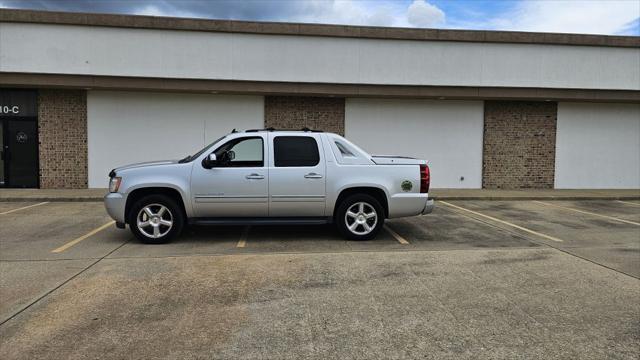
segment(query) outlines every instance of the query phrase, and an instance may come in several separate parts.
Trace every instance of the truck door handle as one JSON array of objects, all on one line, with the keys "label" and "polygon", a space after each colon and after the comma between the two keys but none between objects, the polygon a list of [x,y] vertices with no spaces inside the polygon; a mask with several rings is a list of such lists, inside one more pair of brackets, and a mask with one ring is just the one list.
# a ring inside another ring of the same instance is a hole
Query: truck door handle
[{"label": "truck door handle", "polygon": [[312,172],[305,175],[304,174],[304,178],[311,179],[319,179],[323,177],[321,174],[317,174],[317,173]]},{"label": "truck door handle", "polygon": [[245,178],[248,179],[252,179],[259,180],[264,179],[264,175],[262,175],[255,173],[251,173],[253,174],[246,175]]}]

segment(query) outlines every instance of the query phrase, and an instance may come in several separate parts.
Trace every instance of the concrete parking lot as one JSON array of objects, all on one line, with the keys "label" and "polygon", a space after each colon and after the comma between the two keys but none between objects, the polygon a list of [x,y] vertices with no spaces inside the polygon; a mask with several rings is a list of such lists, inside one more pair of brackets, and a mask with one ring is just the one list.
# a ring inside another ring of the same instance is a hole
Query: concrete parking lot
[{"label": "concrete parking lot", "polygon": [[0,359],[120,358],[278,358],[453,358],[639,358],[640,348],[640,201],[599,200],[595,201],[438,201],[436,211],[428,216],[387,221],[387,228],[376,240],[364,242],[344,241],[331,226],[257,227],[196,227],[188,229],[177,242],[154,246],[138,243],[128,231],[115,229],[99,202],[0,202]]}]

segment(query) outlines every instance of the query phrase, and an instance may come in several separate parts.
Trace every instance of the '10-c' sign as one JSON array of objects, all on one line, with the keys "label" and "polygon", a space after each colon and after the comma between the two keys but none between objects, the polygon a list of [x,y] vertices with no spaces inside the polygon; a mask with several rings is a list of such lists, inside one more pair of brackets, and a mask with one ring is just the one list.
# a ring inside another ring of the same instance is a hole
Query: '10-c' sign
[{"label": "'10-c' sign", "polygon": [[8,106],[4,105],[0,105],[0,115],[6,114],[19,115],[20,111],[20,107],[17,105],[10,105]]},{"label": "'10-c' sign", "polygon": [[38,101],[37,96],[37,91],[33,90],[19,89],[0,89],[0,117],[18,117],[22,118],[29,117],[37,117],[37,105]]}]

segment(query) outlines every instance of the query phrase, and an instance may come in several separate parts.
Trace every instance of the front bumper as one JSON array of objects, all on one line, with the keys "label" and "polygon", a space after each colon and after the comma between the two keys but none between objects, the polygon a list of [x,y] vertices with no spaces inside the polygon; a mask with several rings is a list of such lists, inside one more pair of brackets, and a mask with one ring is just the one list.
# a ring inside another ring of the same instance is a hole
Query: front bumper
[{"label": "front bumper", "polygon": [[104,203],[106,210],[110,217],[116,221],[116,222],[124,224],[126,221],[125,217],[126,195],[119,193],[108,193],[104,198]]},{"label": "front bumper", "polygon": [[432,212],[435,206],[435,201],[432,199],[427,199],[427,201],[425,207],[422,212],[423,216]]}]

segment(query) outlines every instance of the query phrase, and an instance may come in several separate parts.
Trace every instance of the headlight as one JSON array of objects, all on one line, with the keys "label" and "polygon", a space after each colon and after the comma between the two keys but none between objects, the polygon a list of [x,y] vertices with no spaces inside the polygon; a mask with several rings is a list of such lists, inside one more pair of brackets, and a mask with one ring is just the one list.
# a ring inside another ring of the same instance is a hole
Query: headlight
[{"label": "headlight", "polygon": [[121,183],[122,178],[120,177],[113,177],[110,179],[109,188],[109,192],[114,193],[118,191]]}]

